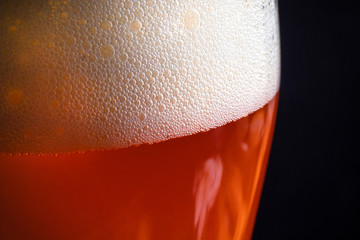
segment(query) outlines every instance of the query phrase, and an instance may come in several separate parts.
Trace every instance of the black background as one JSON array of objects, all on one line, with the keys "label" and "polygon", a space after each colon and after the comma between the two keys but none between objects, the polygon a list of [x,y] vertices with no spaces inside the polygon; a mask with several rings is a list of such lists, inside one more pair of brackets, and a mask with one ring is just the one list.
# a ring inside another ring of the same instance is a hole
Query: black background
[{"label": "black background", "polygon": [[359,190],[360,160],[358,146],[359,105],[355,103],[359,91],[358,84],[360,73],[360,52],[356,45],[360,45],[358,34],[360,27],[358,18],[360,10],[353,4],[358,1],[321,1],[279,0],[282,60],[282,72],[278,116],[271,155],[254,232],[253,240],[274,239],[278,240],[315,239],[359,239],[360,226],[354,221],[360,217],[360,206]]}]

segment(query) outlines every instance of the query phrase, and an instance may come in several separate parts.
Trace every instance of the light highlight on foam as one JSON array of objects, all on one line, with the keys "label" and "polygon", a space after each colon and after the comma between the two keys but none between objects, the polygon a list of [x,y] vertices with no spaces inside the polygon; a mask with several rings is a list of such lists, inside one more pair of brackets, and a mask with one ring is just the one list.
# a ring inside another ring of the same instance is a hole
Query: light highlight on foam
[{"label": "light highlight on foam", "polygon": [[1,124],[0,139],[0,152],[22,152],[39,153],[81,151],[95,149],[120,148],[143,143],[152,143],[204,131],[243,117],[265,105],[277,92],[279,85],[279,45],[275,2],[269,0],[255,1],[194,1],[166,0],[122,1],[36,1],[0,1],[0,32],[2,36],[0,47],[0,120]]}]

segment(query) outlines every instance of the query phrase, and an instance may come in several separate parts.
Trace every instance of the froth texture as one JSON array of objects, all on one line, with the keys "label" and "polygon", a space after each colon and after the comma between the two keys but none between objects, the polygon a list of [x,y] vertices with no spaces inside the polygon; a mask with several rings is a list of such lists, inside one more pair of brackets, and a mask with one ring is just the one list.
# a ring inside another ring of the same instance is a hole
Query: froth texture
[{"label": "froth texture", "polygon": [[276,4],[270,0],[241,1],[235,0],[205,0],[135,0],[131,1],[109,0],[98,1],[94,0],[38,0],[16,1],[1,0],[0,8],[0,152],[15,153],[40,153],[63,152],[118,148],[145,143],[153,143],[210,129],[238,119],[260,108],[273,98],[279,88],[279,46]]}]

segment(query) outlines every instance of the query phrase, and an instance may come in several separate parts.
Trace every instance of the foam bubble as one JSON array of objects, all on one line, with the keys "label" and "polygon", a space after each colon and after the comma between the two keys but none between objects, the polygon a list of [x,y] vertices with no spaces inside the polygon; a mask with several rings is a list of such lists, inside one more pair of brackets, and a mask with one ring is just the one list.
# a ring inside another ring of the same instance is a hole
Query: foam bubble
[{"label": "foam bubble", "polygon": [[114,55],[115,51],[114,47],[112,45],[106,44],[102,46],[101,49],[101,55],[104,57],[112,57]]},{"label": "foam bubble", "polygon": [[187,10],[185,14],[184,21],[186,28],[190,30],[195,30],[199,27],[200,23],[200,17],[199,13],[195,10],[189,9],[191,10]]},{"label": "foam bubble", "polygon": [[239,1],[235,0],[209,0],[205,1],[187,0],[127,0],[79,1],[75,0],[59,1],[35,0],[19,1],[1,0],[0,5],[0,115],[0,152],[15,153],[40,153],[81,151],[100,149],[121,148],[144,143],[153,143],[210,129],[241,118],[262,107],[274,97],[279,87],[279,42],[276,4],[274,0]]},{"label": "foam bubble", "polygon": [[112,23],[108,21],[105,21],[101,23],[102,30],[103,29],[107,31],[111,29],[112,25]]},{"label": "foam bubble", "polygon": [[142,26],[141,22],[140,21],[136,19],[137,20],[135,20],[131,23],[130,28],[132,31],[138,31]]}]

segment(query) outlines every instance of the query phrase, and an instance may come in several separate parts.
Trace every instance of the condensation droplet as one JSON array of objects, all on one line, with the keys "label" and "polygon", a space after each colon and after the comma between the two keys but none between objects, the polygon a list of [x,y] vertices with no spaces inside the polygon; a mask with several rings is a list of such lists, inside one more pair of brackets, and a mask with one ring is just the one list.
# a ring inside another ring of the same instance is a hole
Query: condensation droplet
[{"label": "condensation droplet", "polygon": [[199,27],[200,23],[200,15],[197,11],[189,9],[185,14],[184,20],[185,26],[188,30],[195,30]]},{"label": "condensation droplet", "polygon": [[104,45],[101,48],[101,55],[104,57],[112,57],[114,55],[115,51],[113,46],[108,44]]}]

